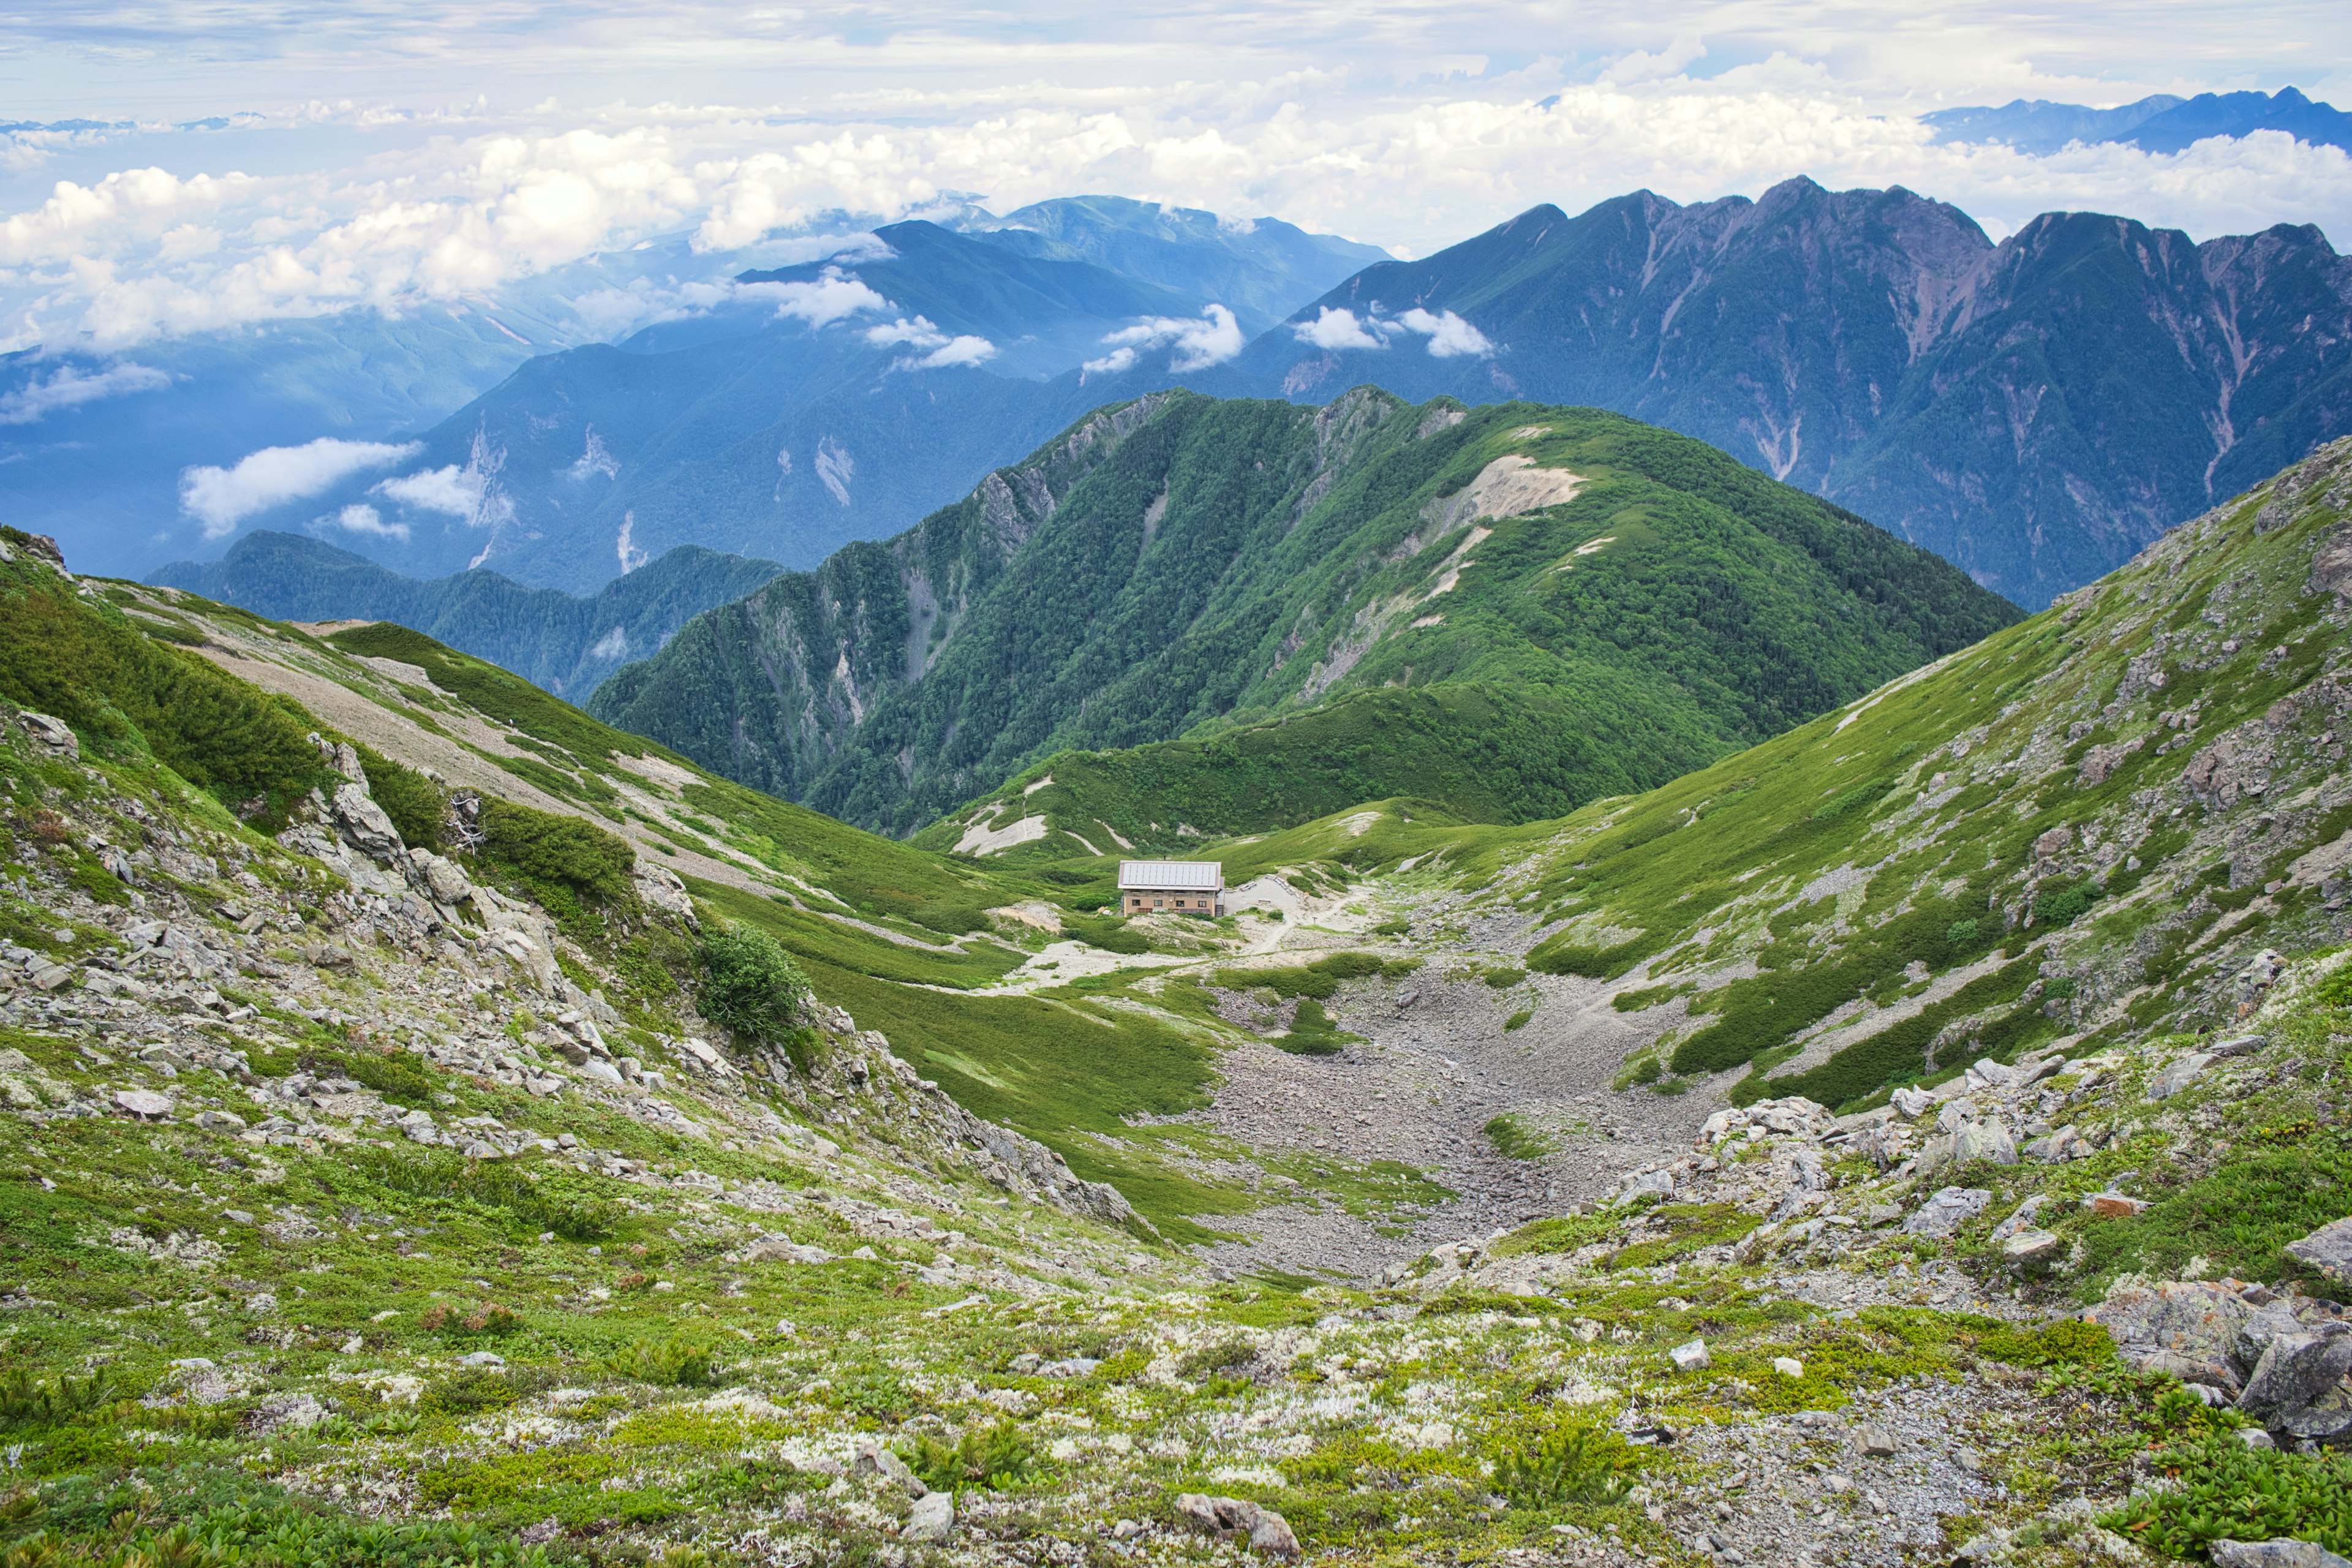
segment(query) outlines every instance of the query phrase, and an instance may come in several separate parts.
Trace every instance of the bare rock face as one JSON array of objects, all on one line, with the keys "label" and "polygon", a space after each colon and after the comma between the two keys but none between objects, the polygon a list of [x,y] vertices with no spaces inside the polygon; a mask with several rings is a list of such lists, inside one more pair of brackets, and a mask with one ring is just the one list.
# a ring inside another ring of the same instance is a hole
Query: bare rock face
[{"label": "bare rock face", "polygon": [[2210,1559],[2217,1568],[2352,1568],[2352,1562],[2313,1542],[2295,1540],[2275,1540],[2255,1542],[2222,1538],[2210,1543]]},{"label": "bare rock face", "polygon": [[2233,1358],[2239,1337],[2253,1309],[2228,1286],[2213,1281],[2170,1281],[2116,1290],[2102,1303],[2084,1312],[2084,1319],[2106,1328],[2123,1359],[2142,1369],[2168,1373],[2183,1380],[2236,1395],[2243,1382]]},{"label": "bare rock face", "polygon": [[2314,594],[2330,594],[2352,603],[2352,527],[2343,527],[2320,543],[2315,552],[2308,587]]},{"label": "bare rock face", "polygon": [[1177,1500],[1176,1511],[1179,1521],[1202,1533],[1221,1540],[1245,1540],[1252,1549],[1265,1556],[1296,1558],[1301,1551],[1294,1531],[1282,1514],[1247,1500],[1185,1493]]},{"label": "bare rock face", "polygon": [[1933,1194],[1903,1224],[1905,1233],[1937,1237],[1948,1237],[1970,1218],[1980,1213],[1992,1197],[1990,1190],[1945,1187]]}]

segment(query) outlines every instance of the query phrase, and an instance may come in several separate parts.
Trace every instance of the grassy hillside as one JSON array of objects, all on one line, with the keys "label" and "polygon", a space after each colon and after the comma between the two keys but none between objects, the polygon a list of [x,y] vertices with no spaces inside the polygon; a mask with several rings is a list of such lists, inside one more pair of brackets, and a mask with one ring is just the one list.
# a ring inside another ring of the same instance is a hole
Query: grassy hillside
[{"label": "grassy hillside", "polygon": [[[1599,743],[1539,763],[1497,810],[1522,818],[1619,786],[1643,787],[1777,731],[2006,623],[2016,612],[1941,562],[1690,439],[1591,410],[1406,405],[1362,389],[1319,410],[1170,394],[1106,411],[895,542],[845,551],[813,576],[784,576],[742,603],[698,619],[656,658],[621,672],[591,700],[592,710],[730,775],[858,823],[902,834],[1061,750],[1128,747],[1306,710],[1350,692],[1476,682],[1534,688]],[[1359,770],[1310,789],[1402,793],[1410,781]],[[1472,709],[1441,700],[1450,725]]]},{"label": "grassy hillside", "polygon": [[1655,1037],[1637,1072],[1664,1091],[1736,1073],[1735,1100],[1798,1093],[1832,1106],[1864,1106],[1895,1083],[1948,1081],[1971,1062],[2065,1037],[2083,1050],[2168,1029],[2224,1027],[2262,994],[2260,953],[2322,949],[2352,935],[2345,907],[2352,861],[2352,790],[2342,767],[2351,715],[2352,443],[2338,442],[2248,495],[2171,533],[2126,568],[2042,614],[1779,737],[1656,789],[1519,828],[1463,826],[1390,805],[1232,847],[1227,879],[1288,863],[1467,897],[1445,922],[1499,917],[1521,933],[1503,945],[1532,972],[1601,984]]},{"label": "grassy hillside", "polygon": [[1405,795],[1466,822],[1512,823],[1565,815],[1583,801],[1634,792],[1648,776],[1701,766],[1712,758],[1668,728],[1640,728],[1641,693],[1630,680],[1605,671],[1584,682],[1581,700],[1557,688],[1465,682],[1355,693],[1295,714],[1187,739],[1118,751],[1061,752],[1017,775],[988,798],[951,813],[913,837],[915,846],[941,849],[993,842],[988,834],[1013,835],[1025,817],[1044,817],[1049,832],[988,853],[1024,859],[1059,859],[1127,843],[1139,851],[1179,851],[1201,838],[1265,832],[1303,824],[1372,800]]}]

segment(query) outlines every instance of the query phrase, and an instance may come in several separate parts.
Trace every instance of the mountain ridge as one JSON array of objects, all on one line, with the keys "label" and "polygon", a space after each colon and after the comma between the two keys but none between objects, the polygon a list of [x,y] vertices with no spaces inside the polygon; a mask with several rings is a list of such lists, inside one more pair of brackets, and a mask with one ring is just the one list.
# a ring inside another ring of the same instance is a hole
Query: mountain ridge
[{"label": "mountain ridge", "polygon": [[1136,743],[1306,708],[1349,690],[1452,680],[1551,685],[1643,758],[1630,776],[1650,783],[1832,702],[1869,668],[1891,675],[2015,613],[1939,562],[1691,440],[1592,410],[1406,405],[1367,387],[1317,408],[1163,393],[1109,407],[895,541],[850,546],[813,575],[782,577],[746,602],[698,618],[653,660],[620,671],[590,699],[590,710],[735,777],[861,823],[908,833],[1055,749]]}]

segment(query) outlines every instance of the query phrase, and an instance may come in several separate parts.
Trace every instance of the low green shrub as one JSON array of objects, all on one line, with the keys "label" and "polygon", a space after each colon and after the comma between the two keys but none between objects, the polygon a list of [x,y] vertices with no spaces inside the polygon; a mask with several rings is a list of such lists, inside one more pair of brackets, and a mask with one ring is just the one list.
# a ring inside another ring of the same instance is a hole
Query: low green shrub
[{"label": "low green shrub", "polygon": [[2156,1456],[2155,1468],[2175,1479],[2176,1489],[2140,1492],[2098,1521],[2103,1526],[2170,1558],[2204,1558],[2216,1540],[2263,1541],[2288,1538],[2310,1542],[2340,1554],[2352,1551],[2352,1454],[2332,1452],[2306,1455],[2248,1448],[2231,1431],[2207,1429]]},{"label": "low green shrub", "polygon": [[1494,1479],[1497,1489],[1521,1507],[1542,1510],[1568,1507],[1607,1507],[1622,1501],[1642,1460],[1641,1452],[1613,1430],[1591,1421],[1573,1420],[1557,1427],[1526,1447],[1496,1456]]},{"label": "low green shrub", "polygon": [[747,924],[715,925],[703,933],[698,953],[701,976],[698,1005],[703,1016],[740,1036],[766,1043],[788,1046],[798,1043],[802,1016],[813,993],[806,975],[775,939],[765,931]]},{"label": "low green shrub", "polygon": [[476,854],[481,860],[519,879],[541,904],[561,914],[561,906],[581,902],[609,906],[625,905],[634,900],[633,874],[636,856],[626,841],[577,817],[556,815],[486,795],[481,799],[480,824],[483,839]]},{"label": "low green shrub", "polygon": [[2096,881],[2087,879],[2049,896],[2037,899],[2033,911],[2036,929],[2063,927],[2070,924],[2089,910],[2095,902],[2105,895],[2105,889]]},{"label": "low green shrub", "polygon": [[1488,1141],[1498,1152],[1510,1159],[1530,1161],[1541,1159],[1556,1152],[1556,1144],[1515,1115],[1505,1113],[1495,1117],[1486,1123],[1483,1131]]},{"label": "low green shrub", "polygon": [[362,745],[356,747],[373,799],[384,810],[405,843],[414,847],[437,849],[442,846],[448,808],[448,795],[439,784],[420,773]]},{"label": "low green shrub", "polygon": [[614,1374],[664,1386],[714,1387],[723,1380],[723,1372],[717,1361],[715,1349],[708,1343],[678,1335],[657,1341],[643,1340],[630,1342],[605,1359],[605,1369]]},{"label": "low green shrub", "polygon": [[0,1381],[0,1429],[38,1428],[64,1425],[100,1406],[115,1396],[103,1366],[79,1381],[61,1373],[54,1383],[34,1380],[21,1366]]},{"label": "low green shrub", "polygon": [[1029,1479],[1037,1467],[1036,1450],[1019,1428],[1006,1422],[987,1427],[966,1430],[953,1446],[927,1434],[918,1435],[898,1451],[911,1470],[931,1489],[943,1491],[974,1484],[992,1490],[1005,1489]]}]

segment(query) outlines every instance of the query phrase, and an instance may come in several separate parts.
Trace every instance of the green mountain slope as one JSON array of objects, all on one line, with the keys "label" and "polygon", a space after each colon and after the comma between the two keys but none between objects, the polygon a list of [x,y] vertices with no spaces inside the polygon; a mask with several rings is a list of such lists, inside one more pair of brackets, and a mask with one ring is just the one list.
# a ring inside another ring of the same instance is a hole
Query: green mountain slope
[{"label": "green mountain slope", "polygon": [[[656,658],[621,671],[591,699],[591,710],[740,780],[862,825],[903,834],[1060,750],[1134,745],[1307,709],[1354,691],[1475,681],[1539,687],[1611,744],[1563,786],[1650,784],[1777,731],[2007,623],[2017,612],[1946,564],[1808,495],[1772,482],[1698,442],[1599,412],[1509,405],[1468,411],[1445,400],[1416,409],[1366,388],[1318,409],[1171,393],[1106,410],[895,541],[845,549],[814,574],[788,576],[691,624]],[[1513,802],[1511,816],[1566,803],[1539,788]]]},{"label": "green mountain slope", "polygon": [[1568,814],[1581,801],[1633,792],[1661,771],[1703,763],[1668,730],[1640,725],[1642,693],[1628,682],[1591,682],[1574,694],[1557,688],[1473,682],[1359,692],[1280,718],[1217,731],[1206,736],[1106,752],[1063,752],[1024,771],[989,796],[949,814],[912,837],[917,847],[1047,860],[1127,847],[1141,852],[1186,852],[1202,837],[1259,833],[1297,826],[1370,801],[1403,795],[1466,822],[1517,823]]},{"label": "green mountain slope", "polygon": [[556,694],[585,695],[624,662],[656,649],[692,616],[751,592],[783,570],[777,563],[684,545],[626,573],[584,598],[554,589],[525,587],[492,571],[469,571],[429,581],[403,577],[365,558],[312,539],[261,529],[240,538],[217,563],[173,562],[149,575],[148,581],[193,592],[279,620],[383,619],[413,626],[477,657],[497,663]]},{"label": "green mountain slope", "polygon": [[1295,866],[1448,896],[1446,921],[1485,922],[1502,958],[1545,976],[1565,1004],[1633,1015],[1647,1043],[1632,1058],[1642,1077],[1676,1091],[1732,1073],[1734,1100],[1798,1093],[1832,1107],[1866,1104],[1895,1083],[1949,1080],[1971,1062],[2063,1039],[2075,1055],[2171,1031],[2224,1028],[2260,1001],[2282,953],[2319,952],[2352,937],[2352,785],[2344,768],[2352,693],[2352,441],[2343,441],[2158,542],[2129,565],[2033,617],[1779,737],[1652,791],[1516,829],[1450,826],[1412,808],[1384,807],[1201,852],[1224,858],[1229,881]]}]

